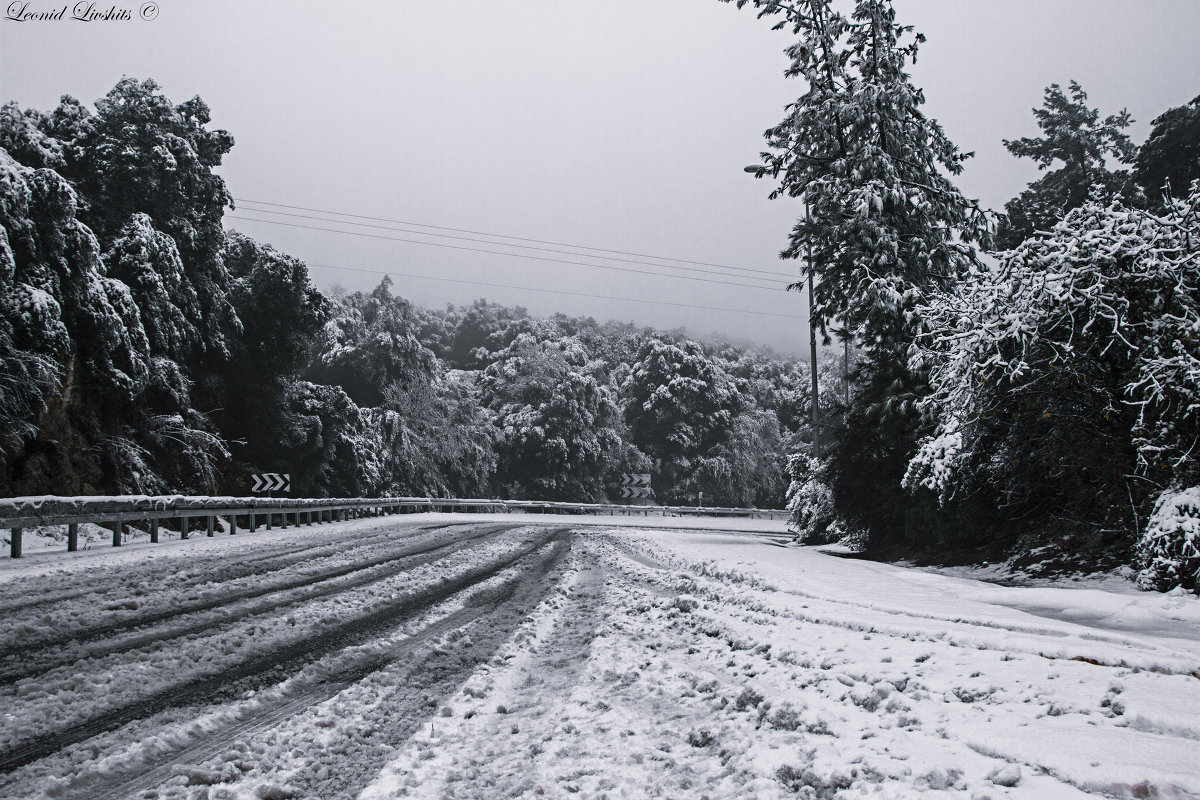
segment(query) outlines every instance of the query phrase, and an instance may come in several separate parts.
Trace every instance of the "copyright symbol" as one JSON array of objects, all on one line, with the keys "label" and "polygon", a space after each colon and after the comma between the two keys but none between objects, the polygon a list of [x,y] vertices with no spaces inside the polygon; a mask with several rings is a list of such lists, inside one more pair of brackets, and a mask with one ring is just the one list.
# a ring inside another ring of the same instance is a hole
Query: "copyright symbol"
[{"label": "copyright symbol", "polygon": [[142,19],[146,21],[154,20],[159,15],[159,7],[157,3],[153,2],[146,2],[140,7],[139,14]]}]

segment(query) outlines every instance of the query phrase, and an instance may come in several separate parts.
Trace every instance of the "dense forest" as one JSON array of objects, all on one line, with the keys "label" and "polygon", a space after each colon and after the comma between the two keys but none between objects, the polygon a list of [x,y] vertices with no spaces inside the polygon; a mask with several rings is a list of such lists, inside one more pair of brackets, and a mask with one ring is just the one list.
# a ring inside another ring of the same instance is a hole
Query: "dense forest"
[{"label": "dense forest", "polygon": [[851,540],[874,554],[968,561],[1010,557],[1052,568],[1137,566],[1145,588],[1200,590],[1200,99],[1161,112],[1140,147],[1130,139],[1128,112],[1101,115],[1078,84],[1048,86],[1034,117],[1042,134],[1004,142],[1015,158],[1031,159],[1044,174],[996,215],[961,194],[953,182],[968,158],[921,108],[925,98],[906,70],[924,37],[899,23],[887,0],[858,0],[846,15],[825,0],[733,0],[795,33],[787,75],[803,78],[804,92],[767,136],[756,176],[776,182],[770,196],[803,198],[807,209],[780,255],[798,261],[798,283],[814,278],[813,321],[819,336],[853,343],[854,364],[827,347],[818,408],[811,407],[808,366],[770,352],[619,323],[529,313],[486,302],[437,310],[418,308],[387,278],[371,292],[319,292],[302,262],[225,227],[232,196],[215,170],[234,144],[198,98],[174,105],[153,81],[123,80],[91,109],[67,95],[53,111],[0,108],[0,493],[245,493],[252,471],[289,472],[300,495],[463,495],[586,500],[615,499],[623,472],[650,472],[658,502],[777,507],[788,498],[795,530],[804,541]]},{"label": "dense forest", "polygon": [[2,493],[248,493],[253,471],[290,472],[294,493],[303,496],[483,496],[590,501],[619,498],[622,473],[651,472],[657,500],[781,508],[787,485],[785,452],[798,450],[810,433],[806,367],[768,352],[589,318],[533,318],[523,309],[484,302],[436,310],[415,307],[387,277],[370,293],[318,292],[303,263],[224,226],[222,218],[232,199],[216,169],[234,141],[225,131],[209,129],[209,111],[199,98],[176,105],[153,82],[125,79],[91,110],[68,96],[49,114],[8,104],[0,112],[0,293],[5,309],[0,329]]}]

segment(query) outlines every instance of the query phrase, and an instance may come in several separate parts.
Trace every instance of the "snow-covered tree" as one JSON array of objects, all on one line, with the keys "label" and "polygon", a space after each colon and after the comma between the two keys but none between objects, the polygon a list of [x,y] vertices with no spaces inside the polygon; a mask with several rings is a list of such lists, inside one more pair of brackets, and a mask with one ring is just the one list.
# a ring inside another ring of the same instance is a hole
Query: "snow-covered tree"
[{"label": "snow-covered tree", "polygon": [[393,295],[389,278],[369,293],[355,293],[336,299],[304,375],[313,382],[288,391],[300,407],[295,428],[309,432],[291,439],[308,447],[318,429],[334,427],[339,431],[333,442],[355,442],[370,449],[369,453],[346,455],[352,475],[331,479],[338,459],[318,468],[329,489],[349,485],[366,494],[390,493],[446,495],[483,489],[495,463],[491,435],[471,381],[447,375],[445,365],[421,342],[420,333],[429,320],[404,299]]},{"label": "snow-covered tree", "polygon": [[698,459],[706,455],[727,436],[745,402],[733,378],[709,358],[699,344],[691,340],[675,341],[652,338],[643,343],[631,372],[623,385],[624,413],[634,445],[656,460],[654,487],[660,498],[687,499],[689,480],[693,479]]},{"label": "snow-covered tree", "polygon": [[[220,435],[195,406],[212,406],[194,399],[199,375],[228,357],[228,337],[238,335],[241,324],[228,300],[228,277],[220,257],[222,210],[229,200],[222,180],[212,172],[233,141],[222,131],[207,131],[208,110],[198,98],[175,107],[157,91],[157,84],[125,79],[97,104],[95,113],[67,96],[53,112],[21,111],[12,103],[0,110],[0,139],[21,166],[5,155],[5,230],[13,262],[12,284],[0,287],[5,306],[24,309],[12,338],[16,348],[41,360],[4,355],[5,372],[26,370],[21,404],[38,418],[25,420],[22,452],[14,452],[7,472],[9,490],[44,485],[48,474],[58,474],[58,491],[203,491],[215,488],[219,462],[228,456]],[[54,398],[44,392],[51,372],[63,381]],[[30,390],[41,391],[41,403],[34,403]]]},{"label": "snow-covered tree", "polygon": [[341,386],[360,406],[378,406],[383,402],[387,389],[394,384],[406,385],[414,381],[429,382],[436,372],[436,356],[422,344],[418,335],[422,322],[410,302],[391,293],[392,280],[386,277],[370,294],[356,293],[343,299],[333,318],[328,322],[316,358],[308,369],[308,377],[317,382]]},{"label": "snow-covered tree", "polygon": [[783,501],[786,485],[784,446],[777,417],[772,410],[749,407],[738,413],[725,437],[706,453],[696,458],[694,474],[682,486],[690,497],[693,490],[704,493],[705,502],[724,506],[777,508]]},{"label": "snow-covered tree", "polygon": [[1200,96],[1185,105],[1170,109],[1154,119],[1149,137],[1138,151],[1133,174],[1152,206],[1158,206],[1166,195],[1177,197],[1184,196],[1193,181],[1200,179]]},{"label": "snow-covered tree", "polygon": [[[0,285],[0,299],[13,330],[6,359],[7,380],[18,380],[23,370],[35,381],[11,404],[36,415],[16,427],[37,436],[23,438],[7,460],[8,484],[14,487],[47,485],[48,476],[61,473],[68,482],[96,487],[139,489],[156,483],[144,469],[104,475],[99,465],[114,469],[119,461],[114,451],[127,433],[120,423],[122,412],[134,407],[151,373],[150,345],[128,285],[106,276],[98,242],[89,229],[77,219],[78,197],[67,181],[51,169],[24,168],[0,150],[0,225],[7,243]],[[62,380],[57,392],[51,392],[51,375]]]},{"label": "snow-covered tree", "polygon": [[797,535],[799,541],[812,544],[825,544],[835,542],[847,535],[835,507],[833,491],[823,473],[825,465],[818,459],[801,454],[794,454],[788,458],[787,470],[791,480],[787,492],[787,508],[790,513],[789,526]]},{"label": "snow-covered tree", "polygon": [[1138,584],[1142,589],[1164,591],[1180,588],[1200,594],[1200,487],[1189,487],[1182,490],[1170,490],[1163,493],[1156,502],[1149,521],[1137,544]]},{"label": "snow-covered tree", "polygon": [[60,362],[69,349],[69,339],[58,304],[48,293],[25,284],[14,283],[16,266],[5,228],[0,227],[0,456],[5,456],[20,449],[24,442],[36,436],[38,415],[47,410],[48,397],[58,387],[61,373]]},{"label": "snow-covered tree", "polygon": [[1043,136],[1004,141],[1005,146],[1014,156],[1033,159],[1040,170],[1048,170],[1052,165],[1062,164],[1033,183],[1005,206],[1006,213],[997,231],[996,244],[1000,249],[1011,249],[1036,232],[1047,232],[1071,210],[1083,204],[1098,185],[1108,194],[1131,200],[1135,190],[1128,171],[1109,169],[1107,158],[1124,165],[1132,163],[1138,150],[1124,131],[1134,122],[1126,110],[1100,120],[1099,111],[1087,106],[1087,95],[1077,82],[1071,81],[1066,92],[1056,83],[1046,88],[1042,108],[1032,110]]},{"label": "snow-covered tree", "polygon": [[768,0],[737,0],[737,6],[751,5],[796,36],[786,74],[804,80],[806,92],[787,107],[784,120],[766,132],[769,150],[763,154],[759,174],[779,180],[771,197],[803,198],[807,213],[796,222],[782,257],[802,260],[801,277],[815,277],[813,317],[823,331],[835,325],[848,334],[861,358],[855,372],[856,389],[836,443],[824,452],[838,512],[880,542],[929,528],[900,487],[904,465],[920,433],[913,403],[923,390],[920,376],[907,372],[905,354],[915,333],[914,311],[922,302],[957,282],[977,261],[975,246],[987,245],[990,225],[987,214],[958,190],[952,181],[966,157],[922,108],[926,99],[906,70],[925,37],[897,21],[895,9],[888,0],[857,0],[844,12],[829,0],[799,0],[790,4]]},{"label": "snow-covered tree", "polygon": [[198,97],[176,105],[163,95],[154,81],[124,78],[103,98],[96,101],[94,114],[72,97],[64,96],[58,108],[43,121],[43,130],[62,142],[65,160],[61,173],[76,189],[80,198],[79,217],[94,233],[105,251],[139,212],[148,215],[155,227],[173,240],[198,297],[196,325],[208,361],[215,362],[227,357],[226,336],[237,329],[238,319],[227,299],[229,279],[220,257],[225,241],[221,215],[232,200],[222,178],[214,171],[234,144],[227,131],[209,129],[209,107]]},{"label": "snow-covered tree", "polygon": [[268,471],[296,473],[279,443],[284,436],[286,398],[298,396],[289,387],[308,364],[315,343],[331,313],[331,305],[310,281],[305,263],[230,230],[220,257],[230,278],[228,299],[242,323],[240,331],[231,333],[227,341],[230,359],[205,371],[209,399],[218,410],[213,415],[232,450],[233,461],[226,472],[225,491],[240,492],[250,485],[250,473]]},{"label": "snow-covered tree", "polygon": [[1095,198],[1067,215],[1046,238],[1029,239],[995,266],[978,268],[962,285],[918,309],[925,329],[913,356],[913,368],[928,370],[932,391],[920,404],[937,429],[922,441],[904,480],[910,488],[925,487],[943,497],[994,490],[1015,515],[1039,522],[1089,520],[1113,534],[1129,537],[1159,489],[1200,484],[1200,335],[1200,183],[1189,196],[1156,214]]},{"label": "snow-covered tree", "polygon": [[786,50],[791,62],[785,74],[805,80],[806,92],[788,107],[784,120],[766,133],[769,151],[762,154],[763,174],[779,179],[771,197],[803,198],[810,211],[795,224],[783,258],[802,259],[802,270],[817,277],[813,312],[822,329],[836,317],[865,347],[890,346],[909,328],[906,313],[931,290],[952,284],[975,260],[968,242],[985,240],[988,222],[977,204],[965,198],[946,175],[960,173],[965,155],[948,139],[940,125],[921,110],[925,97],[904,69],[925,37],[896,22],[895,8],[886,0],[857,0],[849,16],[835,9],[829,0],[801,0],[788,4],[767,0],[736,0],[739,8],[752,2],[762,16],[781,16],[775,27],[789,27],[799,40]]},{"label": "snow-covered tree", "polygon": [[598,368],[580,342],[572,337],[542,342],[529,333],[522,333],[507,347],[494,355],[481,377],[482,396],[497,432],[497,482],[510,495],[549,499],[603,499],[606,477],[619,459],[622,447],[620,412],[611,390],[594,375]]}]

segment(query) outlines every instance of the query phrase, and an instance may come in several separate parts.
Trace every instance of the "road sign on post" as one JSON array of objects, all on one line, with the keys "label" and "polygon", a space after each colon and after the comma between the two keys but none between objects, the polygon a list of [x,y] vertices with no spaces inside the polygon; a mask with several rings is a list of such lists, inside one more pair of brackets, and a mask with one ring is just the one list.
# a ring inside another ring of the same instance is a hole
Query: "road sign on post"
[{"label": "road sign on post", "polygon": [[268,473],[252,475],[253,483],[252,492],[266,492],[277,491],[290,492],[290,474]]}]

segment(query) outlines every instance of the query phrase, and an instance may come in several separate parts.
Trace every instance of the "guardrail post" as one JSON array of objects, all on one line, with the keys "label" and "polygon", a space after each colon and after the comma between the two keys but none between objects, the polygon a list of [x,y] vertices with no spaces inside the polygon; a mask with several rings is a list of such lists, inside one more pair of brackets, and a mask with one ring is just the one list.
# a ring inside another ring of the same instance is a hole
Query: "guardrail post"
[{"label": "guardrail post", "polygon": [[78,523],[70,523],[68,526],[68,552],[74,552],[78,550]]},{"label": "guardrail post", "polygon": [[190,518],[186,515],[179,518],[179,531],[181,540],[187,540],[189,536]]},{"label": "guardrail post", "polygon": [[206,515],[206,533],[207,537],[214,537],[215,515]]},{"label": "guardrail post", "polygon": [[229,522],[230,528],[230,535],[235,535],[237,531],[237,516],[235,512],[228,515]]},{"label": "guardrail post", "polygon": [[256,532],[256,515],[252,509],[249,514],[249,532]]},{"label": "guardrail post", "polygon": [[159,543],[159,520],[156,518],[151,518],[149,524],[150,542],[155,544]]},{"label": "guardrail post", "polygon": [[22,558],[22,546],[23,528],[11,528],[11,558]]},{"label": "guardrail post", "polygon": [[118,547],[122,545],[123,521],[119,518],[114,522],[112,524],[112,543],[113,547]]}]

